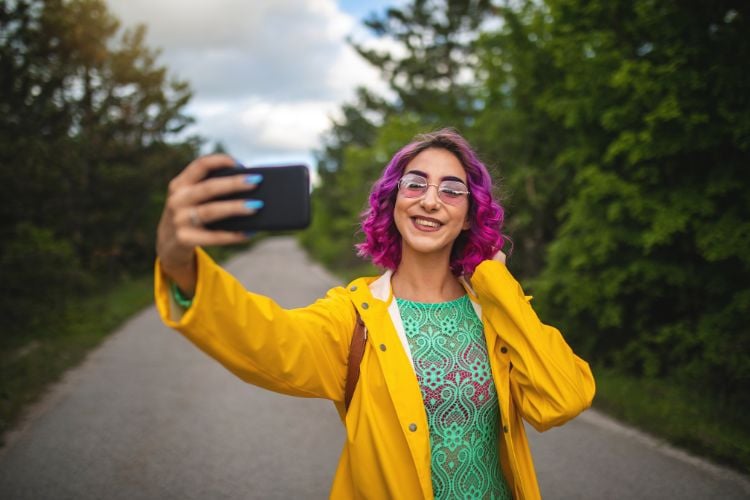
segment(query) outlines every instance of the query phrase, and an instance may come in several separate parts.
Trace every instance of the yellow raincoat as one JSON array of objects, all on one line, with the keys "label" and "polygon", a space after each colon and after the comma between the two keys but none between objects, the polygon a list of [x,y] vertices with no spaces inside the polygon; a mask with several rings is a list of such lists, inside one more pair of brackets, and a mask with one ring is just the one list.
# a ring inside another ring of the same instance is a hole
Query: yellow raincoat
[{"label": "yellow raincoat", "polygon": [[[325,297],[306,307],[286,311],[269,298],[246,291],[239,282],[198,249],[198,282],[192,306],[185,313],[172,301],[168,282],[157,261],[155,287],[157,307],[165,323],[176,329],[243,380],[279,393],[333,400],[345,426],[347,436],[329,496],[335,499],[404,499],[433,498],[428,421],[397,306],[390,289],[390,272],[378,278],[359,278],[345,287],[332,288]],[[537,499],[540,495],[522,418],[541,431],[566,422],[590,406],[596,388],[588,364],[575,355],[557,330],[540,322],[520,287],[502,263],[487,260],[477,267],[470,283],[463,283],[485,328],[485,335],[502,417],[501,461],[504,474],[516,499]],[[349,349],[355,322],[355,305],[367,327],[368,337],[359,379],[348,413],[344,411],[343,399]]]}]

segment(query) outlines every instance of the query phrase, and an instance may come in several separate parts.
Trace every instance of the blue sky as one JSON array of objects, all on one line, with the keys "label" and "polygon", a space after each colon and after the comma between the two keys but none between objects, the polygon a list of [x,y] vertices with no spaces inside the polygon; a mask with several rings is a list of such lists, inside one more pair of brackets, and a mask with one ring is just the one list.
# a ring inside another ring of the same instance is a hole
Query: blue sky
[{"label": "blue sky", "polygon": [[221,141],[234,156],[248,164],[294,161],[312,162],[312,151],[320,146],[320,136],[327,128],[343,102],[352,98],[355,87],[363,84],[383,93],[386,89],[377,72],[358,56],[346,42],[348,36],[367,43],[378,44],[361,24],[361,19],[374,11],[383,12],[389,5],[403,4],[405,0],[384,1],[380,0],[207,0],[186,2],[182,0],[107,0],[112,11],[127,27],[141,22],[148,26],[148,44],[162,50],[161,60],[173,74],[190,82],[195,94],[188,110],[198,121],[189,131],[206,137],[210,142]]},{"label": "blue sky", "polygon": [[373,12],[377,12],[382,13],[388,6],[402,4],[404,2],[391,2],[380,0],[342,0],[338,2],[341,9],[356,18],[361,20]]}]

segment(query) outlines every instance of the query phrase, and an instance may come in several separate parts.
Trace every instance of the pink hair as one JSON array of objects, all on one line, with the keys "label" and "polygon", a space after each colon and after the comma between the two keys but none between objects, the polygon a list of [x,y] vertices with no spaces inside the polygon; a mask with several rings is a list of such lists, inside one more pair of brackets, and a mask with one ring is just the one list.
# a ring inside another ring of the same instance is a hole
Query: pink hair
[{"label": "pink hair", "polygon": [[501,232],[504,220],[504,210],[494,198],[492,192],[492,180],[487,169],[465,139],[452,129],[443,129],[436,132],[417,136],[414,140],[396,153],[385,168],[381,176],[373,185],[369,199],[369,207],[361,215],[361,228],[366,240],[356,246],[359,255],[371,259],[374,264],[392,270],[397,268],[401,259],[401,236],[396,227],[393,216],[399,181],[406,166],[421,152],[430,148],[442,148],[455,155],[466,171],[470,198],[469,217],[471,227],[460,234],[454,243],[450,260],[451,271],[456,275],[471,274],[479,263],[492,257],[510,239]]}]

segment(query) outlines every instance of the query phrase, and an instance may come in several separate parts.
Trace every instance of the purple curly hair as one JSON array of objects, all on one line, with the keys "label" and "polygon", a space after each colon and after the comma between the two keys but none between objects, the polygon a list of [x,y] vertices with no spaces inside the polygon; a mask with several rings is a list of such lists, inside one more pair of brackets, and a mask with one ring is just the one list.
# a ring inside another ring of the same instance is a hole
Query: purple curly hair
[{"label": "purple curly hair", "polygon": [[393,215],[399,181],[406,166],[421,152],[430,148],[444,149],[455,155],[466,171],[470,196],[469,218],[471,227],[460,234],[454,243],[450,259],[450,269],[456,275],[471,274],[482,261],[491,258],[509,240],[501,231],[504,220],[504,210],[494,198],[492,192],[492,180],[487,169],[465,139],[453,129],[443,129],[436,132],[419,135],[410,143],[397,152],[385,168],[381,176],[373,185],[369,199],[369,207],[361,215],[361,228],[366,240],[356,246],[359,256],[371,259],[374,264],[392,270],[397,268],[401,259],[401,236],[396,227]]}]

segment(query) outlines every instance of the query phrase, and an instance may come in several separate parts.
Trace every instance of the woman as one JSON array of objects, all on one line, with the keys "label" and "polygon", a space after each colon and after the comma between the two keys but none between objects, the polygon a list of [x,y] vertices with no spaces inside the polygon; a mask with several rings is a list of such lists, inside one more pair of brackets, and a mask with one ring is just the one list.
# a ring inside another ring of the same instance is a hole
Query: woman
[{"label": "woman", "polygon": [[[502,208],[492,197],[490,175],[465,140],[451,129],[421,136],[395,154],[374,186],[361,224],[366,239],[358,252],[387,270],[381,277],[356,279],[346,287],[332,288],[325,297],[305,308],[284,310],[269,298],[248,292],[198,247],[243,241],[244,235],[203,230],[203,223],[256,210],[239,201],[205,202],[221,194],[249,188],[258,178],[202,180],[208,170],[233,164],[227,156],[204,157],[190,164],[170,185],[170,193],[158,232],[156,283],[157,304],[164,321],[247,382],[290,395],[332,399],[345,425],[347,437],[331,490],[331,498],[540,498],[522,418],[541,431],[568,421],[589,406],[594,394],[594,381],[588,365],[574,354],[557,330],[540,322],[518,284],[507,270],[503,253]],[[348,356],[358,311],[369,332],[357,386],[348,410],[343,405]]]}]

